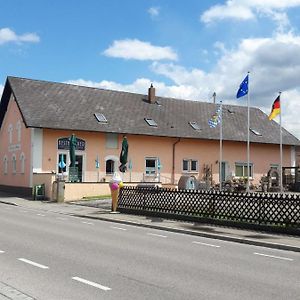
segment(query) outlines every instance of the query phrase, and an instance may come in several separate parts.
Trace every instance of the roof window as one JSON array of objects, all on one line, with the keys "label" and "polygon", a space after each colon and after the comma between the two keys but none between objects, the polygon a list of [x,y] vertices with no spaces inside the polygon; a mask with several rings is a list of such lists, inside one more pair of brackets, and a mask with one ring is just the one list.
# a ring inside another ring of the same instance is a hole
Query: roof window
[{"label": "roof window", "polygon": [[258,131],[252,128],[249,128],[251,132],[255,134],[257,136],[262,136],[262,134]]},{"label": "roof window", "polygon": [[99,113],[95,113],[94,115],[98,122],[102,123],[106,123],[108,122],[105,116],[103,115],[105,114]]},{"label": "roof window", "polygon": [[157,124],[153,119],[149,118],[144,118],[144,119],[147,123],[149,126],[153,127],[157,127]]},{"label": "roof window", "polygon": [[189,124],[194,130],[200,131],[201,129],[198,123],[194,121],[190,121]]}]

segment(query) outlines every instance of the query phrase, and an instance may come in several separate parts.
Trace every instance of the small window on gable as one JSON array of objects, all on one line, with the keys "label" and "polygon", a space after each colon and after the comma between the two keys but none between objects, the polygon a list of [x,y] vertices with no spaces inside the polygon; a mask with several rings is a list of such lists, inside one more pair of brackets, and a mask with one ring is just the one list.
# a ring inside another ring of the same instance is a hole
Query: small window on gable
[{"label": "small window on gable", "polygon": [[16,167],[17,160],[16,162],[16,157],[14,154],[12,157],[12,173],[15,174],[16,174],[17,170],[17,165]]},{"label": "small window on gable", "polygon": [[193,121],[192,121],[188,123],[190,124],[190,126],[195,130],[200,131],[201,129],[201,128],[197,122]]},{"label": "small window on gable", "polygon": [[21,174],[24,174],[25,172],[25,157],[24,153],[21,153],[20,158],[20,163],[21,167],[20,165],[21,170]]},{"label": "small window on gable", "polygon": [[103,115],[105,114],[99,113],[94,113],[95,118],[96,118],[99,123],[106,123],[108,122],[105,116]]},{"label": "small window on gable", "polygon": [[257,136],[262,136],[262,134],[258,131],[252,128],[250,128],[250,131]]},{"label": "small window on gable", "polygon": [[144,119],[147,123],[149,126],[153,127],[157,127],[157,124],[153,119],[149,118],[144,118]]},{"label": "small window on gable", "polygon": [[8,174],[8,158],[5,156],[3,160],[4,173],[5,175]]}]

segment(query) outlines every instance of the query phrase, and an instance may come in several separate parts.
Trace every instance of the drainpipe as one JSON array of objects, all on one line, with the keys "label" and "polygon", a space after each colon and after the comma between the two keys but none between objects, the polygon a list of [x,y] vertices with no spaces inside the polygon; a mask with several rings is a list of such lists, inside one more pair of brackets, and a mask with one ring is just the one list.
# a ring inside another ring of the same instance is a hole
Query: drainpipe
[{"label": "drainpipe", "polygon": [[173,145],[172,161],[172,169],[171,180],[172,184],[175,184],[175,148],[176,144],[180,142],[181,138],[178,138],[178,139]]}]

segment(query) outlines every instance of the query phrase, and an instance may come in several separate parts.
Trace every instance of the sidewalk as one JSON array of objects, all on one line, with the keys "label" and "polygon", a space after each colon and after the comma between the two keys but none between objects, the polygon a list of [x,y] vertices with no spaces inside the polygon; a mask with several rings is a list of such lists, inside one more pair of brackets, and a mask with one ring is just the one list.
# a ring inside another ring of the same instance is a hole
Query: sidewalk
[{"label": "sidewalk", "polygon": [[251,230],[247,230],[229,227],[206,224],[185,222],[152,217],[125,214],[121,213],[115,214],[110,213],[111,199],[103,200],[66,203],[60,203],[40,201],[35,201],[14,197],[8,197],[0,195],[0,202],[23,207],[35,209],[40,209],[46,211],[86,218],[133,225],[174,232],[188,234],[210,238],[242,243],[278,249],[300,252],[300,237],[288,235],[267,233]]}]

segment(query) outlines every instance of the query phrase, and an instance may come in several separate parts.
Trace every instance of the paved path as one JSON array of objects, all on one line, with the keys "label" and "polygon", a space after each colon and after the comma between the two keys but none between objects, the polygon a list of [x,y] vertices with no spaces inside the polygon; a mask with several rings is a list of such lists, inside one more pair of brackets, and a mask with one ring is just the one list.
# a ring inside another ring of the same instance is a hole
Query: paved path
[{"label": "paved path", "polygon": [[252,230],[246,230],[229,227],[206,224],[193,223],[170,220],[159,218],[141,216],[125,214],[110,214],[110,200],[103,200],[95,201],[95,207],[79,205],[69,203],[59,203],[27,200],[22,198],[10,197],[4,194],[0,194],[0,201],[9,204],[40,209],[64,214],[71,215],[93,219],[97,219],[119,223],[128,224],[145,227],[189,234],[199,236],[224,240],[273,248],[300,252],[300,237],[281,234],[273,234],[264,232],[260,232]]}]

